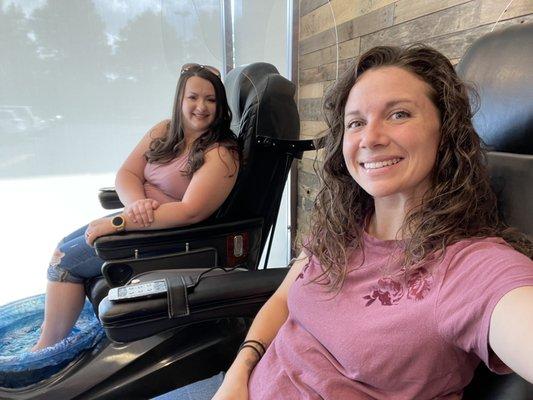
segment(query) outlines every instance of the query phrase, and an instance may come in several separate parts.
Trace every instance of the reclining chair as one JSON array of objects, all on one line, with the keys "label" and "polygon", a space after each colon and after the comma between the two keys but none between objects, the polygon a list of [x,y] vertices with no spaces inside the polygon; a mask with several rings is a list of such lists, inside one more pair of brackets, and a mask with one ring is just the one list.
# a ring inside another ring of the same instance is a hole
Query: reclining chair
[{"label": "reclining chair", "polygon": [[[476,42],[466,54],[457,69],[466,81],[474,81],[481,95],[481,108],[475,119],[476,128],[489,147],[488,161],[494,185],[499,195],[500,211],[507,221],[531,236],[533,229],[532,215],[528,206],[532,200],[533,142],[530,135],[533,118],[532,103],[525,90],[531,83],[530,67],[533,63],[531,55],[524,52],[524,48],[532,48],[533,25],[515,27],[489,35]],[[195,280],[175,270],[151,272],[137,277],[141,281],[165,277],[174,290],[168,297],[143,301],[141,313],[138,305],[132,303],[116,304],[105,298],[100,305],[100,316],[107,334],[112,340],[125,341],[137,339],[158,330],[182,327],[185,331],[201,324],[223,318],[249,317],[258,304],[250,305],[259,298],[265,299],[275,290],[286,274],[286,269],[271,269],[201,277]],[[472,382],[466,389],[464,399],[487,399],[524,400],[533,398],[533,386],[515,374],[499,376],[490,372],[483,364],[478,369]],[[211,369],[208,375],[196,370],[185,378],[181,376],[173,378],[177,387],[217,372]],[[145,321],[146,317],[157,320],[151,323]],[[221,356],[213,354],[210,362]],[[156,323],[157,329],[151,329],[149,325]],[[191,343],[182,343],[186,348]]]},{"label": "reclining chair", "polygon": [[[482,37],[472,45],[457,66],[458,73],[465,81],[474,85],[480,96],[479,109],[474,118],[474,126],[488,148],[487,158],[493,188],[498,196],[499,212],[507,223],[525,233],[533,240],[533,214],[531,205],[533,204],[533,97],[530,92],[533,81],[533,53],[527,49],[533,49],[533,24],[524,24],[511,27]],[[465,392],[465,399],[516,400],[533,399],[533,385],[528,383],[516,374],[498,375],[491,372],[482,364],[476,372],[474,379]]]},{"label": "reclining chair", "polygon": [[[111,284],[123,284],[138,272],[144,270],[146,263],[172,266],[185,264],[192,268],[221,266],[232,267],[239,265],[247,269],[255,269],[266,241],[275,224],[285,182],[294,158],[301,158],[302,151],[313,149],[314,143],[309,140],[299,141],[299,116],[294,100],[294,85],[282,77],[271,64],[257,63],[244,67],[240,67],[227,74],[226,83],[229,103],[233,113],[232,128],[238,135],[239,144],[242,150],[241,167],[235,187],[220,209],[206,221],[192,226],[156,231],[132,232],[107,236],[98,239],[95,244],[98,255],[106,261],[103,270],[104,275]],[[102,191],[99,196],[103,207],[108,209],[122,206],[115,192],[107,189]]]},{"label": "reclining chair", "polygon": [[[14,389],[0,388],[0,398],[19,399],[145,399],[214,374],[228,367],[247,329],[247,318],[252,318],[279,282],[274,270],[265,270],[260,279],[251,273],[257,270],[261,254],[274,227],[284,187],[293,159],[301,157],[303,151],[315,149],[312,140],[299,140],[299,117],[294,99],[295,85],[281,76],[274,66],[263,62],[235,69],[228,74],[225,84],[233,115],[232,128],[237,134],[242,153],[240,170],[235,187],[219,210],[206,221],[187,227],[146,232],[126,232],[100,238],[95,243],[96,251],[106,261],[102,269],[105,278],[96,278],[86,284],[86,291],[95,311],[111,287],[144,280],[167,277],[169,284],[176,287],[170,309],[165,298],[155,298],[130,304],[122,303],[122,312],[112,306],[104,319],[116,344],[104,338],[92,350],[82,354],[53,376],[30,386]],[[110,209],[122,206],[113,190],[105,190],[99,195],[104,207]],[[188,300],[186,313],[182,309],[186,293],[197,300]],[[232,276],[240,272],[225,273],[224,271],[248,271],[236,281]],[[188,281],[177,279],[180,273],[187,272]],[[217,273],[224,273],[220,280],[212,280]],[[186,329],[179,324],[188,319]]]},{"label": "reclining chair", "polygon": [[[241,152],[241,167],[236,184],[229,197],[216,213],[204,222],[186,227],[146,232],[126,232],[99,238],[94,245],[98,255],[106,261],[102,268],[105,279],[97,278],[87,284],[86,291],[96,311],[100,305],[103,317],[114,341],[123,342],[150,340],[151,336],[171,338],[162,344],[155,358],[168,360],[157,367],[147,362],[145,372],[138,372],[134,378],[118,381],[108,379],[91,389],[89,398],[145,398],[209,376],[228,367],[247,329],[247,318],[253,317],[278,284],[280,274],[267,270],[259,279],[254,275],[242,274],[239,281],[223,271],[256,271],[270,232],[268,253],[285,183],[294,158],[301,158],[303,151],[316,149],[312,140],[299,140],[299,117],[294,99],[295,87],[270,64],[257,63],[232,70],[226,78],[227,97],[233,114],[232,129],[237,132]],[[110,307],[107,299],[100,304],[110,287],[124,285],[134,279],[133,283],[165,278],[172,289],[173,298],[157,298],[135,303],[122,303],[123,308]],[[106,189],[99,194],[102,205],[108,209],[122,206],[115,193]],[[188,320],[187,329],[174,325],[177,320],[182,322]],[[186,274],[188,280],[175,279],[177,273]],[[203,287],[192,291],[197,279]],[[198,303],[186,299],[186,295],[197,297]],[[142,304],[135,317],[129,313]],[[129,315],[126,328],[123,317]],[[211,280],[218,274],[221,279]]]}]

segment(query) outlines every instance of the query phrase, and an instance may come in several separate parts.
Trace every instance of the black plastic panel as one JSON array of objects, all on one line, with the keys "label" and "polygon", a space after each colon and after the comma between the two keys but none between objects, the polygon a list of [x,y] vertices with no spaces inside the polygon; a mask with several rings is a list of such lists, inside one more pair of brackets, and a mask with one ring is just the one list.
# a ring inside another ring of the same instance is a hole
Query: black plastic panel
[{"label": "black plastic panel", "polygon": [[[254,317],[258,310],[280,285],[289,269],[283,268],[254,271],[221,273],[213,270],[217,276],[208,276],[201,280],[196,288],[188,294],[188,300],[189,314],[182,317],[170,319],[168,315],[168,302],[166,297],[156,298],[126,302],[114,302],[104,298],[99,307],[99,316],[108,337],[114,341],[123,342],[128,342],[141,339],[170,329],[195,323],[229,317]],[[142,282],[181,275],[179,270],[155,271],[135,277]]]},{"label": "black plastic panel", "polygon": [[533,238],[533,214],[532,210],[533,196],[533,155],[525,155],[493,152],[487,154],[493,190],[496,192],[498,199],[498,208],[507,224],[518,229]]},{"label": "black plastic panel", "polygon": [[489,34],[476,41],[468,50],[458,65],[457,70],[460,76],[466,81],[473,84],[479,93],[481,102],[479,110],[475,115],[473,120],[476,130],[488,146],[489,150],[521,154],[533,154],[533,137],[531,133],[533,122],[533,92],[531,88],[533,77],[533,23],[513,26],[509,28]]},{"label": "black plastic panel", "polygon": [[191,226],[166,230],[129,232],[101,237],[95,243],[95,248],[98,256],[105,260],[125,259],[139,257],[147,257],[164,254],[170,252],[181,252],[186,250],[186,244],[189,243],[189,250],[208,247],[216,247],[220,261],[223,266],[226,255],[226,243],[228,235],[249,232],[249,239],[250,253],[254,252],[253,257],[259,257],[259,247],[261,239],[261,231],[263,227],[263,219],[256,218],[240,221],[198,224]]},{"label": "black plastic panel", "polygon": [[112,287],[124,285],[134,276],[147,271],[154,270],[174,269],[184,267],[191,269],[204,269],[214,267],[218,265],[218,254],[216,248],[212,247],[208,247],[176,253],[171,253],[160,256],[149,257],[137,259],[131,259],[113,260],[105,262],[102,268],[102,273],[108,284]]}]

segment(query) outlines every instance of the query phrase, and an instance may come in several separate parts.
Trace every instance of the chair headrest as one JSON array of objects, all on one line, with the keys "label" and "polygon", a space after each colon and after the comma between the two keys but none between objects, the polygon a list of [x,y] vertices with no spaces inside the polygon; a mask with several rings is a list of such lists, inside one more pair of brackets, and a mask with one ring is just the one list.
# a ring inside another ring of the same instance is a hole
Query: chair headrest
[{"label": "chair headrest", "polygon": [[533,23],[514,26],[489,34],[476,41],[467,51],[458,65],[457,70],[459,74],[466,82],[473,83],[480,95],[480,107],[473,120],[475,128],[480,136],[487,145],[489,150],[504,152],[533,155],[533,91],[531,87],[533,79]]},{"label": "chair headrest", "polygon": [[[229,72],[225,80],[228,101],[233,114],[232,130],[240,136],[246,135],[266,137],[276,139],[294,140],[299,138],[299,118],[297,108],[294,100],[295,86],[292,82],[281,76],[278,71],[273,65],[266,63],[255,63],[238,67]],[[243,127],[248,127],[244,132]]]}]

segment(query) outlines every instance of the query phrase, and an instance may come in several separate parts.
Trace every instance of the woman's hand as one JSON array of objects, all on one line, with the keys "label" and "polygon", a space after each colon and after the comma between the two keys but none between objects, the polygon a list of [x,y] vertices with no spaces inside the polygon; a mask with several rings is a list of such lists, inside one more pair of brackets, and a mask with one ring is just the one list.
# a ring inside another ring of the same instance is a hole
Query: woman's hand
[{"label": "woman's hand", "polygon": [[216,393],[212,400],[248,400],[248,389],[247,382],[248,378],[244,376],[238,376],[232,375],[229,370],[224,379],[222,384]]},{"label": "woman's hand", "polygon": [[111,224],[111,218],[104,217],[93,221],[88,225],[85,234],[85,238],[88,245],[92,247],[95,241],[98,237],[114,233],[116,232],[116,228]]},{"label": "woman's hand", "polygon": [[140,199],[130,204],[125,207],[123,212],[135,223],[139,223],[142,227],[146,227],[150,226],[154,219],[154,212],[159,206],[159,202],[153,199]]}]

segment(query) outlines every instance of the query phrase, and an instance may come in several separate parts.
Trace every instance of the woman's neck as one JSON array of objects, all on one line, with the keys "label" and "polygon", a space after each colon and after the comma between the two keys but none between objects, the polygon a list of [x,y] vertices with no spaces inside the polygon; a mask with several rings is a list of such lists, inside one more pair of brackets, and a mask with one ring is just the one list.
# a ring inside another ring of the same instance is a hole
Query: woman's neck
[{"label": "woman's neck", "polygon": [[408,199],[397,199],[375,199],[374,204],[374,213],[371,217],[367,226],[367,231],[370,235],[382,240],[400,240],[409,237],[409,232],[404,230],[409,229],[403,225],[409,213],[413,208],[413,202]]},{"label": "woman's neck", "polygon": [[399,216],[395,214],[386,216],[382,213],[374,213],[370,219],[366,229],[368,234],[380,240],[398,240],[403,239],[402,228],[404,220],[404,216]]},{"label": "woman's neck", "polygon": [[186,150],[190,150],[190,149],[197,138],[198,139],[201,135],[202,137],[203,132],[192,132],[184,131],[184,141]]}]

